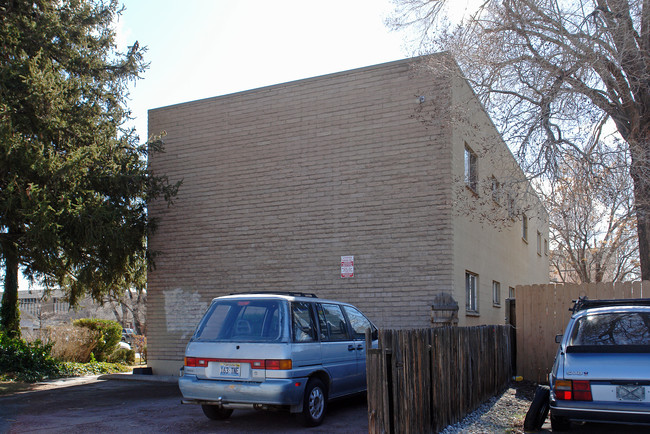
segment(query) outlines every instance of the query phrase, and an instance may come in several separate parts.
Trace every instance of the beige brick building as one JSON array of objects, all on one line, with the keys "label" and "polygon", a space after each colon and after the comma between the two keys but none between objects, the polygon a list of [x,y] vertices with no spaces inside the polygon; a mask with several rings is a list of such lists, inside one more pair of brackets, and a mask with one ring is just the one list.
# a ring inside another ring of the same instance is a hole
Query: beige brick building
[{"label": "beige brick building", "polygon": [[[451,293],[459,305],[459,325],[505,323],[505,300],[516,284],[548,283],[547,217],[508,150],[467,84],[455,74],[455,66],[445,54],[384,64],[151,110],[149,114],[149,132],[154,135],[166,130],[166,152],[152,157],[152,170],[184,181],[173,207],[157,202],[149,204],[150,214],[161,222],[149,246],[158,253],[155,270],[149,274],[147,311],[149,359],[156,374],[178,374],[185,345],[212,297],[249,290],[311,291],[321,297],[347,301],[359,306],[379,327],[430,327],[432,299],[441,292]],[[352,255],[354,277],[342,277],[341,259]]]}]

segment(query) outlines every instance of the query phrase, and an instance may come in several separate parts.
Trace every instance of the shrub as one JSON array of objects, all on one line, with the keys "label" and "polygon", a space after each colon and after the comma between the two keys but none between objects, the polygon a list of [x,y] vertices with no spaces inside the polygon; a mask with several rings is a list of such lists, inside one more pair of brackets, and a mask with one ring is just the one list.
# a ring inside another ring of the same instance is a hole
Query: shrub
[{"label": "shrub", "polygon": [[73,322],[73,326],[87,328],[94,331],[98,331],[100,334],[97,339],[97,343],[94,349],[93,354],[96,360],[101,362],[105,361],[108,356],[113,353],[121,338],[122,327],[118,322],[111,320],[92,319],[89,318],[85,319],[80,319]]},{"label": "shrub", "polygon": [[11,338],[4,333],[0,331],[0,372],[4,378],[15,379],[20,381],[31,382],[39,381],[46,378],[55,378],[59,376],[59,366],[57,362],[51,355],[51,344],[43,344],[39,339],[30,344],[19,338]]},{"label": "shrub", "polygon": [[135,351],[131,349],[124,348],[120,348],[115,351],[108,357],[107,361],[110,363],[119,363],[129,365],[135,365]]},{"label": "shrub", "polygon": [[74,362],[85,363],[90,361],[90,356],[97,345],[101,334],[99,331],[90,329],[85,327],[75,327],[69,324],[48,327],[43,337],[45,341],[52,344],[52,356],[58,360],[70,362]]}]

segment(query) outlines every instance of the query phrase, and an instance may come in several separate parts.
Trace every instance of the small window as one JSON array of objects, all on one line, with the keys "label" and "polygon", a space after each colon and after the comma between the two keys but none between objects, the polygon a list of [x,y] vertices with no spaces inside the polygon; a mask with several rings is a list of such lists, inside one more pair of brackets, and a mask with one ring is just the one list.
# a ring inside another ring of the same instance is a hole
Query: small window
[{"label": "small window", "polygon": [[363,314],[356,309],[352,307],[348,306],[342,306],[350,322],[352,329],[354,340],[365,340],[365,334],[367,329],[370,329],[372,340],[376,339],[377,331],[375,327],[371,323]]},{"label": "small window", "polygon": [[511,193],[507,193],[507,203],[508,215],[510,219],[514,219],[516,215],[516,211],[515,200]]},{"label": "small window", "polygon": [[465,183],[473,192],[478,193],[478,158],[476,154],[465,144],[464,163],[464,167]]},{"label": "small window", "polygon": [[492,284],[493,304],[495,306],[499,306],[502,304],[501,303],[500,282],[495,281],[494,280]]},{"label": "small window", "polygon": [[501,202],[501,186],[498,180],[493,176],[491,180],[491,190],[492,198],[495,203],[500,204]]},{"label": "small window", "polygon": [[333,304],[321,304],[318,309],[318,316],[322,341],[343,341],[350,340],[346,321],[340,306]]},{"label": "small window", "polygon": [[509,287],[509,297],[510,299],[514,299],[515,297],[515,288],[513,287]]},{"label": "small window", "polygon": [[549,253],[549,249],[548,240],[547,239],[544,239],[544,252],[547,257]]},{"label": "small window", "polygon": [[316,341],[316,330],[310,306],[310,304],[305,302],[294,302],[292,305],[292,322],[293,342],[312,342]]},{"label": "small window", "polygon": [[478,275],[472,272],[466,271],[466,311],[469,313],[478,313]]},{"label": "small window", "polygon": [[522,216],[522,238],[526,243],[528,240],[528,218],[524,213]]},{"label": "small window", "polygon": [[537,232],[537,253],[540,257],[542,253],[542,237],[540,232],[538,230]]}]

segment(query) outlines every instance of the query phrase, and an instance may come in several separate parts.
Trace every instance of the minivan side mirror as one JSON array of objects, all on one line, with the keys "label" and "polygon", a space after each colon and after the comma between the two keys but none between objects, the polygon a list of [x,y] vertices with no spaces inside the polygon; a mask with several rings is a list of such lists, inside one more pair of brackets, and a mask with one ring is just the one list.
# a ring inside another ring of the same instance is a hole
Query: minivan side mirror
[{"label": "minivan side mirror", "polygon": [[563,336],[563,334],[559,334],[555,336],[555,343],[559,344],[560,343],[561,343]]}]

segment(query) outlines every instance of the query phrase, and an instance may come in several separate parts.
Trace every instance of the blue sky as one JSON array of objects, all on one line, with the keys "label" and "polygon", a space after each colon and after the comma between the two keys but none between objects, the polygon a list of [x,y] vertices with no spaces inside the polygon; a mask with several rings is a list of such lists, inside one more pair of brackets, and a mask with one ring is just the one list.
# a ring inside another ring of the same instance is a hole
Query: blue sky
[{"label": "blue sky", "polygon": [[124,47],[137,41],[149,48],[145,58],[151,65],[131,91],[131,109],[141,141],[147,137],[146,122],[148,109],[250,89],[409,57],[409,52],[403,42],[403,35],[389,30],[383,23],[393,10],[390,0],[185,0],[124,0],[125,10],[117,26],[119,46]]}]

